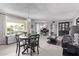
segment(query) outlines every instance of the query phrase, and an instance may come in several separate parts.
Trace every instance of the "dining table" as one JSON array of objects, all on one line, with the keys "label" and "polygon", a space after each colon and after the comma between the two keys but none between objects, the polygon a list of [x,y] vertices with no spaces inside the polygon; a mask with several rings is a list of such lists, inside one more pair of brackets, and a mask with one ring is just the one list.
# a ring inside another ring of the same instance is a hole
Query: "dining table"
[{"label": "dining table", "polygon": [[[20,41],[24,41],[24,45],[25,43],[26,45],[23,51],[22,50],[22,54],[26,54],[25,52],[27,49],[27,54],[28,52],[28,48],[30,47],[29,44],[29,39],[30,41],[29,36],[20,35],[19,37]],[[32,50],[35,51],[35,49]],[[33,41],[34,41],[34,40],[33,39]]]},{"label": "dining table", "polygon": [[20,35],[19,38],[21,40],[27,40],[28,38],[28,36]]}]

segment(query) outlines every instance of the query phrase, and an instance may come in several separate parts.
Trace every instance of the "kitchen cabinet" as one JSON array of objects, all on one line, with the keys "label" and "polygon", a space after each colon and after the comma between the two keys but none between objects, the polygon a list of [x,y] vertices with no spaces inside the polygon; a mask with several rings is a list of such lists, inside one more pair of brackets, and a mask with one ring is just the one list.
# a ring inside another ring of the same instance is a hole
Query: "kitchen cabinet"
[{"label": "kitchen cabinet", "polygon": [[9,44],[15,43],[16,42],[15,35],[7,35],[6,38],[6,42],[7,46]]}]

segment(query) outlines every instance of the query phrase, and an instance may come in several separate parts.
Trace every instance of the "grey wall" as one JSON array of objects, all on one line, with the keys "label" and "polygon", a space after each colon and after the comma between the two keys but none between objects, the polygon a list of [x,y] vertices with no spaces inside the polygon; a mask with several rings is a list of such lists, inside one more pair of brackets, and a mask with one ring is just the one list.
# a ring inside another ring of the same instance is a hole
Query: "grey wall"
[{"label": "grey wall", "polygon": [[5,31],[6,25],[5,27],[6,22],[6,18],[5,15],[0,14],[0,44],[5,44]]}]

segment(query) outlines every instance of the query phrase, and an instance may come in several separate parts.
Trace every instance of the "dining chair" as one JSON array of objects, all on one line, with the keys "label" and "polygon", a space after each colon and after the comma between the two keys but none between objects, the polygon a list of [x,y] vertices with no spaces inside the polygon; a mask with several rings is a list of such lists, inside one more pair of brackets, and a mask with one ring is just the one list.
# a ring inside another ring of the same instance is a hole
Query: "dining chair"
[{"label": "dining chair", "polygon": [[36,34],[36,40],[39,47],[40,47],[39,42],[40,35],[38,34]]},{"label": "dining chair", "polygon": [[25,50],[25,48],[27,45],[28,44],[26,40],[20,40],[19,35],[15,35],[16,41],[16,52],[18,55],[19,57],[21,48],[22,46]]},{"label": "dining chair", "polygon": [[37,47],[37,54],[39,54],[39,36],[37,35],[31,35],[30,38],[29,43],[31,47],[30,48],[30,53],[32,57],[33,51],[34,53],[36,49],[34,48]]}]

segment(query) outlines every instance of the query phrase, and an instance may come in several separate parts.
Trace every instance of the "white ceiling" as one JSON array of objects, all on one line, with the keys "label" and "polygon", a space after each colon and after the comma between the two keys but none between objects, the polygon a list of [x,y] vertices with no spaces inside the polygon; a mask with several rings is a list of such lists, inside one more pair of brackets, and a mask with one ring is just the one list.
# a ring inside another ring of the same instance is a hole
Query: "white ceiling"
[{"label": "white ceiling", "polygon": [[24,17],[26,17],[24,18],[28,17],[28,8],[29,10],[29,17],[33,19],[46,20],[54,20],[58,19],[56,20],[61,19],[72,18],[76,16],[79,16],[79,4],[77,3],[0,3],[0,12],[3,12],[12,14]]}]

